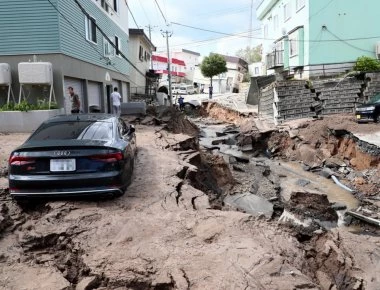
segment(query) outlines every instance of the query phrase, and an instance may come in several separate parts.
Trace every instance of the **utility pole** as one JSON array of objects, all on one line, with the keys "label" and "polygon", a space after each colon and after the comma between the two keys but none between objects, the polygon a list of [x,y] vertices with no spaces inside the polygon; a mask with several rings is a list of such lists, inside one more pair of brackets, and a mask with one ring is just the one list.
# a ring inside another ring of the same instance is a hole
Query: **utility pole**
[{"label": "utility pole", "polygon": [[[149,39],[151,42],[151,33],[154,27],[158,27],[156,26],[151,26],[150,24],[144,27],[148,28],[149,35]],[[150,63],[150,66],[152,70],[153,68],[153,62],[151,57]],[[150,51],[151,56],[153,55],[151,54],[153,54],[151,50]]]},{"label": "utility pole", "polygon": [[254,0],[251,0],[250,16],[249,29],[249,47],[250,49],[252,45],[252,41],[253,25],[253,4]]},{"label": "utility pole", "polygon": [[168,75],[169,93],[169,103],[171,107],[173,106],[172,97],[172,93],[171,76],[171,63],[170,59],[169,42],[169,37],[171,37],[173,33],[166,30],[167,31],[163,31],[161,30],[163,36],[166,37],[167,49],[167,65]]},{"label": "utility pole", "polygon": [[154,28],[158,26],[151,26],[150,24],[144,27],[148,28],[149,36],[150,41],[151,39],[151,33]]}]

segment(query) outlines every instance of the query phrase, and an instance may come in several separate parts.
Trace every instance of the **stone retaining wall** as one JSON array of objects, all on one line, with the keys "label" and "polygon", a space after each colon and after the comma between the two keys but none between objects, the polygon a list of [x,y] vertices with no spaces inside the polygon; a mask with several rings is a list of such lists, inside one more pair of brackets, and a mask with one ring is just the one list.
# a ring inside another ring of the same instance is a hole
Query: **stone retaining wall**
[{"label": "stone retaining wall", "polygon": [[287,120],[314,117],[318,115],[325,115],[353,113],[358,104],[361,104],[380,91],[380,73],[368,73],[357,77],[348,77],[339,79],[319,80],[311,82],[307,81],[276,81],[260,90],[259,109],[259,116],[263,119],[269,120],[275,123],[282,122]]}]

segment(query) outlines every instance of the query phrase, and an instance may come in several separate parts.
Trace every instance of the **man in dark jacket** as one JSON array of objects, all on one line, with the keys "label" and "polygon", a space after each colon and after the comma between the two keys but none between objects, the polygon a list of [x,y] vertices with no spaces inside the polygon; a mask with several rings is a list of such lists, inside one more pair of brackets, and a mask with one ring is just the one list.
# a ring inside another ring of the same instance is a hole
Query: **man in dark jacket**
[{"label": "man in dark jacket", "polygon": [[75,93],[73,87],[68,87],[68,90],[70,95],[70,99],[72,103],[72,107],[71,112],[73,114],[78,114],[80,111],[80,99],[78,95],[76,94]]}]

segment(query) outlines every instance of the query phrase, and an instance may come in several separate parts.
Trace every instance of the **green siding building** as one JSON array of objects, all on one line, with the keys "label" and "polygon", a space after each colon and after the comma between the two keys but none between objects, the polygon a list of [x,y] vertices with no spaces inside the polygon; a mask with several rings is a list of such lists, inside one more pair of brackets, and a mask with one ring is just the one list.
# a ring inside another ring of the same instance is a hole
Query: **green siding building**
[{"label": "green siding building", "polygon": [[[57,97],[58,105],[70,113],[70,102],[67,91],[67,86],[72,86],[82,100],[82,111],[87,112],[92,105],[100,106],[102,111],[107,112],[110,105],[109,95],[113,87],[118,87],[125,103],[128,99],[130,83],[129,77],[130,71],[130,65],[121,55],[128,56],[128,11],[125,2],[120,0],[107,1],[101,0],[12,0],[12,4],[8,1],[0,1],[0,63],[8,63],[11,67],[13,90],[18,98],[19,86],[17,66],[21,62],[26,62],[35,60],[53,63],[54,90]],[[39,91],[38,86],[29,87],[29,96],[28,101],[33,102],[43,94],[43,90]],[[110,44],[97,27],[101,29],[117,48],[117,50]],[[0,104],[5,103],[0,92]]]},{"label": "green siding building", "polygon": [[380,26],[376,25],[380,9],[380,1],[374,0],[358,1],[354,0],[262,0],[257,9],[257,17],[261,21],[263,29],[263,53],[264,65],[268,74],[276,72],[299,78],[334,75],[350,70],[359,56],[380,57],[376,51],[380,51]]}]

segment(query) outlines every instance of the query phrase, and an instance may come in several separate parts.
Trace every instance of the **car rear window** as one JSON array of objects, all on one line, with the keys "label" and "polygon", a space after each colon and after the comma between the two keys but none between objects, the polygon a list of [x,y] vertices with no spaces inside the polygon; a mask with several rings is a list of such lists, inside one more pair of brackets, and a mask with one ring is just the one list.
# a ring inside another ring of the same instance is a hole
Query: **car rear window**
[{"label": "car rear window", "polygon": [[30,141],[47,140],[71,140],[75,139],[82,140],[111,140],[113,133],[113,125],[111,122],[91,121],[82,121],[78,122],[68,121],[69,122],[49,123],[41,125],[29,139]]}]

